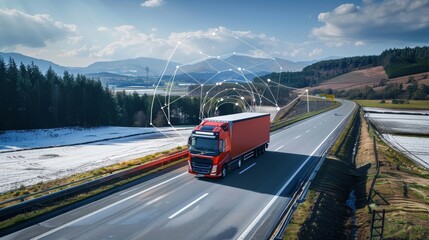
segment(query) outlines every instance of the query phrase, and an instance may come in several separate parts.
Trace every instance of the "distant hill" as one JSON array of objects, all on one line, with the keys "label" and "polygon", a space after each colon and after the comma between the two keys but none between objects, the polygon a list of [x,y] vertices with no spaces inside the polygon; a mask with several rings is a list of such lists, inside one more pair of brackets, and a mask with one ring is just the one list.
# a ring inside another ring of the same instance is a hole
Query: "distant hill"
[{"label": "distant hill", "polygon": [[50,61],[45,60],[31,57],[22,54],[16,53],[10,52],[12,53],[6,53],[0,52],[0,56],[5,61],[3,62],[8,63],[10,58],[14,59],[14,60],[18,66],[22,63],[21,62],[25,65],[30,65],[33,63],[44,73],[51,67],[56,73],[61,75],[65,71],[66,71],[70,70],[66,67],[61,66]]},{"label": "distant hill", "polygon": [[[117,74],[121,75],[136,76],[146,76],[146,66],[149,70],[149,76],[154,77],[159,77],[162,73],[167,63],[167,60],[158,59],[152,58],[140,57],[133,59],[128,59],[112,61],[96,62],[86,67],[78,68],[74,68],[73,72],[81,73],[83,74],[104,72]],[[166,70],[166,74],[172,74],[176,68],[176,66],[182,64],[175,62],[169,62],[168,66]]]},{"label": "distant hill", "polygon": [[205,73],[211,72],[226,71],[230,69],[240,72],[237,68],[244,69],[242,73],[250,73],[250,72],[255,74],[263,72],[267,73],[285,71],[301,71],[304,67],[308,65],[307,62],[294,62],[278,58],[259,58],[241,55],[232,55],[228,57],[219,59],[214,58],[203,61],[190,65],[185,65],[180,68],[184,70],[182,71],[198,73],[207,72]]}]

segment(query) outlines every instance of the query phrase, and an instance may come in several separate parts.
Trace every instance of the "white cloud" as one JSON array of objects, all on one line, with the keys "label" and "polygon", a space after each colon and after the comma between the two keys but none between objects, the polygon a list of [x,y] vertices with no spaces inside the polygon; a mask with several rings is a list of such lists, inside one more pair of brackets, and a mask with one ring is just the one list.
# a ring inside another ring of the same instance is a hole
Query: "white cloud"
[{"label": "white cloud", "polygon": [[44,47],[48,41],[57,41],[65,39],[71,34],[76,33],[76,25],[72,24],[68,24],[58,21],[54,21],[48,14],[42,14],[30,15],[20,11],[11,9],[0,9],[0,48],[5,48],[18,45],[33,47]]},{"label": "white cloud", "polygon": [[315,48],[310,52],[309,52],[308,56],[311,58],[313,58],[319,56],[323,51],[323,49],[319,48]]},{"label": "white cloud", "polygon": [[67,39],[67,43],[70,44],[74,45],[80,42],[84,39],[84,36],[72,36],[74,37],[70,37]]},{"label": "white cloud", "polygon": [[109,30],[110,29],[104,26],[101,26],[97,28],[97,31],[101,32],[105,32]]},{"label": "white cloud", "polygon": [[429,41],[429,19],[428,15],[429,9],[429,0],[401,0],[387,1],[379,2],[365,1],[361,7],[353,4],[342,4],[330,12],[320,13],[318,19],[324,25],[312,29],[311,34],[329,43],[333,46],[340,42],[339,46],[345,43],[355,43],[360,42],[356,46],[369,41],[382,41],[425,42]]},{"label": "white cloud", "polygon": [[365,45],[366,44],[362,41],[356,41],[354,45],[357,47],[360,47]]},{"label": "white cloud", "polygon": [[162,6],[165,2],[162,0],[147,0],[140,5],[144,7],[148,7],[150,8]]}]

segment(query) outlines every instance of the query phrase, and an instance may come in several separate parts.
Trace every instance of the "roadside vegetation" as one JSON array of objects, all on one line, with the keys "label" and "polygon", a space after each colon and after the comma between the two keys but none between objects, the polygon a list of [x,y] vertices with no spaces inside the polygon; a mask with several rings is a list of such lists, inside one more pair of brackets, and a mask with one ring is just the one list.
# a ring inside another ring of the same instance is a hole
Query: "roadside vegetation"
[{"label": "roadside vegetation", "polygon": [[[415,164],[405,156],[392,149],[377,137],[361,115],[358,115],[354,124],[349,124],[344,134],[337,141],[312,184],[307,197],[307,201],[299,205],[284,235],[284,239],[368,239],[370,235],[371,217],[371,211],[386,209],[386,214],[384,228],[384,239],[429,239],[429,171]],[[376,168],[374,144],[373,139],[375,135],[378,156],[380,163],[380,171],[378,177]],[[350,144],[356,140],[356,136],[360,137],[355,159],[349,153],[353,152]],[[373,178],[376,178],[374,190],[367,202]]]}]

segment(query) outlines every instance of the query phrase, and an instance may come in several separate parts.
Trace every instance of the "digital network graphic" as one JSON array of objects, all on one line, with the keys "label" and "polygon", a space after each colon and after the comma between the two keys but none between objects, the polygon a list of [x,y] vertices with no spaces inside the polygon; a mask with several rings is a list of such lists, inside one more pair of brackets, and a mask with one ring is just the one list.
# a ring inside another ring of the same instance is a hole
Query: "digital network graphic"
[{"label": "digital network graphic", "polygon": [[[228,32],[215,30],[204,36],[204,40],[210,39],[209,44],[196,44],[202,36],[186,36],[176,44],[170,55],[162,73],[154,85],[150,113],[150,126],[157,128],[153,121],[160,109],[166,123],[175,130],[176,128],[171,121],[173,104],[182,98],[191,97],[199,97],[199,120],[217,115],[220,107],[227,104],[235,105],[243,112],[259,112],[265,107],[269,107],[275,111],[288,106],[298,100],[302,96],[309,93],[307,89],[290,87],[281,83],[283,68],[274,57],[253,45],[245,41],[237,35]],[[177,97],[172,97],[173,86],[178,83],[178,75],[186,76],[188,85],[193,85],[187,92]],[[240,66],[230,59],[235,56],[241,56],[262,58],[266,61],[260,61],[253,65]],[[270,65],[274,72],[278,72],[276,79],[262,79],[256,72],[261,65]],[[202,80],[192,74],[192,68],[196,64],[205,67],[211,75]],[[294,92],[296,97],[282,106],[279,102],[279,92],[287,89]],[[232,45],[229,53],[218,53],[215,45],[227,42]],[[176,66],[174,62],[183,62],[183,55],[188,59],[185,63]],[[168,75],[169,70],[174,73]],[[228,42],[223,40],[228,37]]]}]

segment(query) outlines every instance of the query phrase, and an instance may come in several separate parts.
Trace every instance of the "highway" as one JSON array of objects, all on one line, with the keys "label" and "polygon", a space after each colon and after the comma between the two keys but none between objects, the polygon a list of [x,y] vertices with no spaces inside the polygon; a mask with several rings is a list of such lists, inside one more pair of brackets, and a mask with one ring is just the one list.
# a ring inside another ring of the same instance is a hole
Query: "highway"
[{"label": "highway", "polygon": [[225,179],[210,179],[198,178],[187,173],[187,166],[181,167],[129,188],[6,236],[3,239],[265,239],[279,216],[281,211],[288,203],[299,182],[303,181],[303,177],[320,157],[323,152],[338,136],[354,108],[354,102],[342,101],[343,105],[338,108],[297,123],[272,133],[269,147],[264,155],[247,160],[241,168],[230,172]]}]

